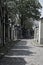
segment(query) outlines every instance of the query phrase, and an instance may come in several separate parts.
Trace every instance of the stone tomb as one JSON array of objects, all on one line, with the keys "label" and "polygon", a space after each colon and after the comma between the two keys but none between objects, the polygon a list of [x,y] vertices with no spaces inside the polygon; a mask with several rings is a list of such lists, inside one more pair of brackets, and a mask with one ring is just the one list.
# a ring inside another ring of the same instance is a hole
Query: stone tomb
[{"label": "stone tomb", "polygon": [[34,39],[37,44],[43,44],[43,18],[42,18],[38,21],[39,23],[39,27],[37,28],[35,28],[34,33]]}]

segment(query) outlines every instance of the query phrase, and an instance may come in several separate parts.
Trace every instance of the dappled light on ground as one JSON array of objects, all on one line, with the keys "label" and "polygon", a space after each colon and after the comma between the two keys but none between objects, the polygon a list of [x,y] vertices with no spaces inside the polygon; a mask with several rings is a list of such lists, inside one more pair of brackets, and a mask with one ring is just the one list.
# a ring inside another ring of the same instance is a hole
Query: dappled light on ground
[{"label": "dappled light on ground", "polygon": [[[0,65],[31,65],[35,63],[32,63],[33,62],[33,60],[36,62],[34,59],[36,58],[34,56],[38,53],[36,53],[36,50],[34,50],[35,47],[32,45],[30,40],[29,41],[24,39],[24,40],[19,41],[18,43],[15,44],[13,43],[13,45],[8,52],[0,61]],[[34,50],[34,51],[33,51]],[[34,57],[34,58],[33,57]]]}]

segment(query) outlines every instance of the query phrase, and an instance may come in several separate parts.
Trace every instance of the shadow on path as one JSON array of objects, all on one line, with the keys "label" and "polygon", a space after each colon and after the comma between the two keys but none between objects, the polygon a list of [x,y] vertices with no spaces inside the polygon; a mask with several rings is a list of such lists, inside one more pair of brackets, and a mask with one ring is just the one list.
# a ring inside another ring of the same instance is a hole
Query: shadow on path
[{"label": "shadow on path", "polygon": [[25,65],[26,63],[27,62],[23,59],[25,58],[4,58],[0,61],[0,65]]},{"label": "shadow on path", "polygon": [[12,46],[8,53],[3,57],[5,58],[0,59],[0,65],[26,65],[27,62],[25,61],[24,57],[29,56],[35,53],[29,50],[31,49],[28,49],[32,47],[28,46],[26,41],[20,41],[20,42]]}]

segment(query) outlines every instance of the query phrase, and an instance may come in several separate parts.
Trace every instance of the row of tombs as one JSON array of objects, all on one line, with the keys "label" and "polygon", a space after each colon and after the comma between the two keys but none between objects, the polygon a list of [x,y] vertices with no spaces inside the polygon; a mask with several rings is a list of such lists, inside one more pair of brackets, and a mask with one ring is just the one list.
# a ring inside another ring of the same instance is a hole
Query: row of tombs
[{"label": "row of tombs", "polygon": [[34,33],[34,41],[38,44],[43,44],[43,19],[42,17],[39,21],[38,19],[38,25],[40,26],[36,27],[35,26]]}]

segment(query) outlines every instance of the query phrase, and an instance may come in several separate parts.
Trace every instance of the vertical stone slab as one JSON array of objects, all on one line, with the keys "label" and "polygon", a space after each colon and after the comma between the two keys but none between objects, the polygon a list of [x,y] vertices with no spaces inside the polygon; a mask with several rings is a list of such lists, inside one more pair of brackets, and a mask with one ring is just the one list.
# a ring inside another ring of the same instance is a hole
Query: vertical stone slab
[{"label": "vertical stone slab", "polygon": [[43,44],[43,18],[41,18],[41,22],[40,33],[40,44]]},{"label": "vertical stone slab", "polygon": [[41,35],[41,20],[39,20],[39,45],[41,41],[41,39],[40,41]]}]

